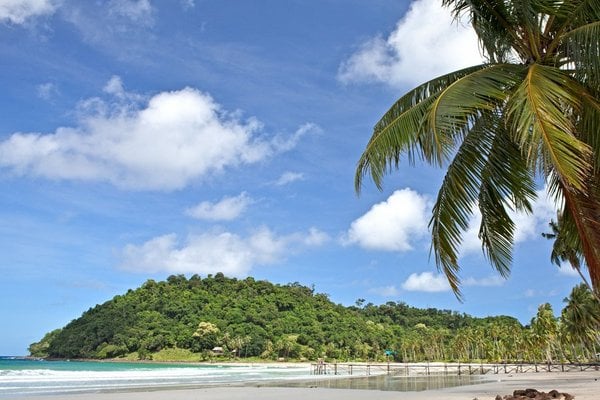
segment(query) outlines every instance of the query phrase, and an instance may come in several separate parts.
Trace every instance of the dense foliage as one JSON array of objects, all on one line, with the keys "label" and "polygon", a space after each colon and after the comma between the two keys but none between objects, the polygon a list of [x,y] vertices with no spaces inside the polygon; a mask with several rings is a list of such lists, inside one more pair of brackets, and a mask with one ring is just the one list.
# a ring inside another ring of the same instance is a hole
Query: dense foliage
[{"label": "dense foliage", "polygon": [[[394,359],[405,361],[545,358],[548,354],[527,352],[525,336],[534,329],[525,329],[516,319],[509,317],[476,318],[448,310],[420,309],[401,303],[391,302],[377,306],[359,299],[355,306],[346,307],[332,303],[327,297],[297,283],[278,285],[249,278],[242,280],[227,278],[220,273],[206,278],[173,276],[162,282],[149,280],[137,289],[90,309],[61,329],[50,332],[40,341],[29,346],[32,356],[63,358],[111,358],[200,360],[215,356],[214,347],[223,347],[224,357],[243,357],[313,359],[321,358],[347,360],[386,359],[392,350]],[[573,337],[572,354],[582,354],[581,347],[590,333],[580,329]],[[574,326],[580,327],[582,315],[590,314],[584,308],[570,314]],[[545,341],[542,347],[555,357],[559,353]],[[554,317],[546,318],[543,323],[556,324]],[[598,327],[597,315],[588,319]],[[536,338],[544,336],[544,327],[541,331]]]}]

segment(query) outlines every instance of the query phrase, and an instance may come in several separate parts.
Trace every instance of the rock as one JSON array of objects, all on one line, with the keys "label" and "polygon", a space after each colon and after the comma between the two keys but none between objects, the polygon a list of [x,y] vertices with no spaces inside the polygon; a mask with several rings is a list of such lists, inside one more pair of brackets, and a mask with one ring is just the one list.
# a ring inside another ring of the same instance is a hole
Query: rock
[{"label": "rock", "polygon": [[575,396],[573,396],[568,393],[561,393],[556,390],[552,390],[547,393],[545,392],[541,392],[535,389],[529,388],[522,390],[514,390],[512,395],[506,395],[502,397],[501,395],[497,395],[494,400],[555,400],[553,399],[562,400],[573,400]]},{"label": "rock", "polygon": [[559,399],[561,395],[557,390],[552,390],[549,392],[548,393],[552,399]]}]

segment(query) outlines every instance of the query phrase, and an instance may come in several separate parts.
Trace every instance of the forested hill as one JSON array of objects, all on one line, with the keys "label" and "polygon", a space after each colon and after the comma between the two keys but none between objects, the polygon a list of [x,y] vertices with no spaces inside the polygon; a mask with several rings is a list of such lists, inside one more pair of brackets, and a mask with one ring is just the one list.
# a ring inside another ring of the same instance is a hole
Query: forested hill
[{"label": "forested hill", "polygon": [[[331,302],[326,295],[315,293],[312,289],[296,283],[280,285],[248,278],[242,280],[226,278],[222,273],[204,278],[195,275],[188,279],[183,276],[172,276],[160,283],[150,279],[140,287],[90,309],[61,329],[50,332],[41,341],[30,345],[32,356],[60,358],[108,358],[123,357],[147,359],[166,351],[174,351],[198,359],[214,356],[213,347],[222,347],[226,356],[243,357],[314,359],[321,357],[343,359],[372,359],[385,357],[385,350],[394,350],[396,358],[419,357],[436,358],[447,357],[448,340],[458,331],[492,324],[522,328],[515,319],[507,317],[479,319],[447,310],[413,308],[403,303],[390,302],[378,306],[357,301],[357,306],[345,307]],[[418,350],[414,345],[407,350],[407,338],[423,341]]]}]

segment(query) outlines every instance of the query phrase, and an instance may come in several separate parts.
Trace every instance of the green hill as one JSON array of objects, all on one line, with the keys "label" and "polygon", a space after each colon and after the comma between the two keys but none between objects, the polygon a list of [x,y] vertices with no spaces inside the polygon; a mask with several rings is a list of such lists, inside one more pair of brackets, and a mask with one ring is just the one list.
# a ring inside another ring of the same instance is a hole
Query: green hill
[{"label": "green hill", "polygon": [[325,294],[314,293],[313,289],[295,283],[280,285],[248,278],[242,280],[226,278],[222,273],[204,278],[195,275],[188,279],[181,275],[169,277],[166,281],[158,282],[148,279],[141,287],[90,309],[61,329],[50,332],[40,341],[29,346],[32,356],[59,358],[109,358],[124,357],[144,359],[184,358],[198,360],[213,356],[212,348],[221,346],[226,357],[243,357],[314,359],[321,357],[340,359],[385,359],[385,350],[393,350],[395,358],[407,360],[463,358],[459,352],[452,353],[452,338],[459,332],[494,325],[508,326],[519,332],[523,328],[514,318],[502,317],[479,319],[447,310],[419,309],[400,303],[390,302],[378,306],[357,301],[357,306],[347,307],[331,302]]}]

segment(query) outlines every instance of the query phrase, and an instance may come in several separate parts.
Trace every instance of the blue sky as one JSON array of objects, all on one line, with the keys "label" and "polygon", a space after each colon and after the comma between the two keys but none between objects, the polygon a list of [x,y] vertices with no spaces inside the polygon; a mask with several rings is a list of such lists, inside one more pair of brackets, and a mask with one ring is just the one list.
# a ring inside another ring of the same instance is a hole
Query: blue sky
[{"label": "blue sky", "polygon": [[368,180],[359,198],[353,188],[355,166],[377,120],[400,95],[418,83],[481,60],[473,34],[464,24],[454,24],[436,0],[285,0],[238,1],[228,0],[117,0],[86,2],[71,0],[0,0],[0,186],[0,322],[0,354],[25,354],[28,344],[79,316],[84,311],[150,279],[161,280],[175,273],[208,275],[221,271],[235,277],[253,276],[278,283],[301,282],[347,306],[364,297],[368,302],[404,301],[413,306],[451,309],[479,316],[506,314],[528,323],[540,303],[550,302],[559,312],[563,299],[580,280],[566,267],[559,269],[549,263],[550,242],[540,237],[553,213],[541,187],[533,215],[515,215],[518,224],[512,276],[502,280],[485,261],[476,237],[477,215],[466,237],[461,258],[464,302],[459,303],[429,257],[428,218],[444,171],[406,163],[387,179],[381,192]]}]

